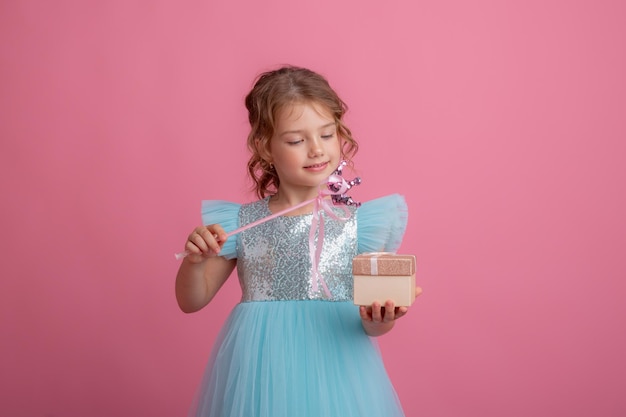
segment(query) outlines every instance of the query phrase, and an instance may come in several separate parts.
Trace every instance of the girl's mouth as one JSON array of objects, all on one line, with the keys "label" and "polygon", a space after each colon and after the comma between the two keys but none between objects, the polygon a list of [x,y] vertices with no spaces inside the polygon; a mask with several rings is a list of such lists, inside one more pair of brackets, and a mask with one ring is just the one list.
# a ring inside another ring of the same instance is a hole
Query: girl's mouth
[{"label": "girl's mouth", "polygon": [[304,167],[306,168],[304,169],[317,171],[318,170],[322,170],[326,168],[328,164],[328,162],[322,162],[324,163],[320,163],[311,165]]}]

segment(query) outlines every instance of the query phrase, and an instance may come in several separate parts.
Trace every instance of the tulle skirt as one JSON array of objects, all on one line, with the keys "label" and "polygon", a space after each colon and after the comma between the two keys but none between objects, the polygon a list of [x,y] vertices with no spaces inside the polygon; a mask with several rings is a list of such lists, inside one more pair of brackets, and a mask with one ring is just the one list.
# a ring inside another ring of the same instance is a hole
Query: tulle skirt
[{"label": "tulle skirt", "polygon": [[233,310],[218,337],[189,415],[199,417],[303,417],[312,416],[345,417],[382,416],[389,417],[404,416],[395,391],[388,377],[376,344],[364,333],[356,306],[349,302],[309,301],[268,301],[239,303]]}]

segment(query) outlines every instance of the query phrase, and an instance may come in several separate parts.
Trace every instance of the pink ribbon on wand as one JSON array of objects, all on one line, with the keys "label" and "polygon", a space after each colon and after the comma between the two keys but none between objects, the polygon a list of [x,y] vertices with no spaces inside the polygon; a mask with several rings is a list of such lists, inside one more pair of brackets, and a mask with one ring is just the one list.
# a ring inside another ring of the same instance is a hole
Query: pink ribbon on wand
[{"label": "pink ribbon on wand", "polygon": [[[312,267],[312,286],[313,292],[318,292],[318,279],[328,299],[332,297],[324,278],[318,268],[323,245],[324,231],[324,220],[321,214],[322,211],[335,220],[345,221],[349,219],[351,215],[349,211],[345,206],[350,205],[360,206],[360,203],[355,202],[345,194],[352,186],[360,184],[360,177],[348,182],[341,176],[342,170],[347,163],[343,160],[336,171],[332,174],[320,185],[318,196],[256,221],[245,225],[226,234],[229,237],[307,205],[314,202],[311,226],[309,234],[309,248]],[[341,206],[345,216],[339,216],[331,209],[335,205]],[[178,261],[189,255],[188,250],[174,255]],[[315,241],[316,231],[318,231],[317,245]],[[320,186],[326,184],[326,189]],[[330,196],[332,199],[325,198]]]}]

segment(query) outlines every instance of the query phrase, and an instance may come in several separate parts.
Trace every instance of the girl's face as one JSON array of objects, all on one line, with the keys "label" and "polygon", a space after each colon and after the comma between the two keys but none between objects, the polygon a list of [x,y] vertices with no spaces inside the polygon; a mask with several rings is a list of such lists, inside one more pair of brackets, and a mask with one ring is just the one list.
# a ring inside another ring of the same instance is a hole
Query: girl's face
[{"label": "girl's face", "polygon": [[311,103],[299,103],[285,108],[278,115],[275,133],[270,142],[271,163],[274,165],[279,178],[281,191],[289,190],[310,192],[326,179],[337,167],[341,157],[340,142],[335,121],[331,113],[322,106]]}]

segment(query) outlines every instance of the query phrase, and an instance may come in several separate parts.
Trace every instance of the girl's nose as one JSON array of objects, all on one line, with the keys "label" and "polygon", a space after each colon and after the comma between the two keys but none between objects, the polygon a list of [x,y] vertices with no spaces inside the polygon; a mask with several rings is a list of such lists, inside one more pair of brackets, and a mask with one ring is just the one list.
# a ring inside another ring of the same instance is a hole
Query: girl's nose
[{"label": "girl's nose", "polygon": [[310,157],[314,157],[318,156],[323,155],[323,148],[319,139],[314,139],[310,141],[309,154]]}]

